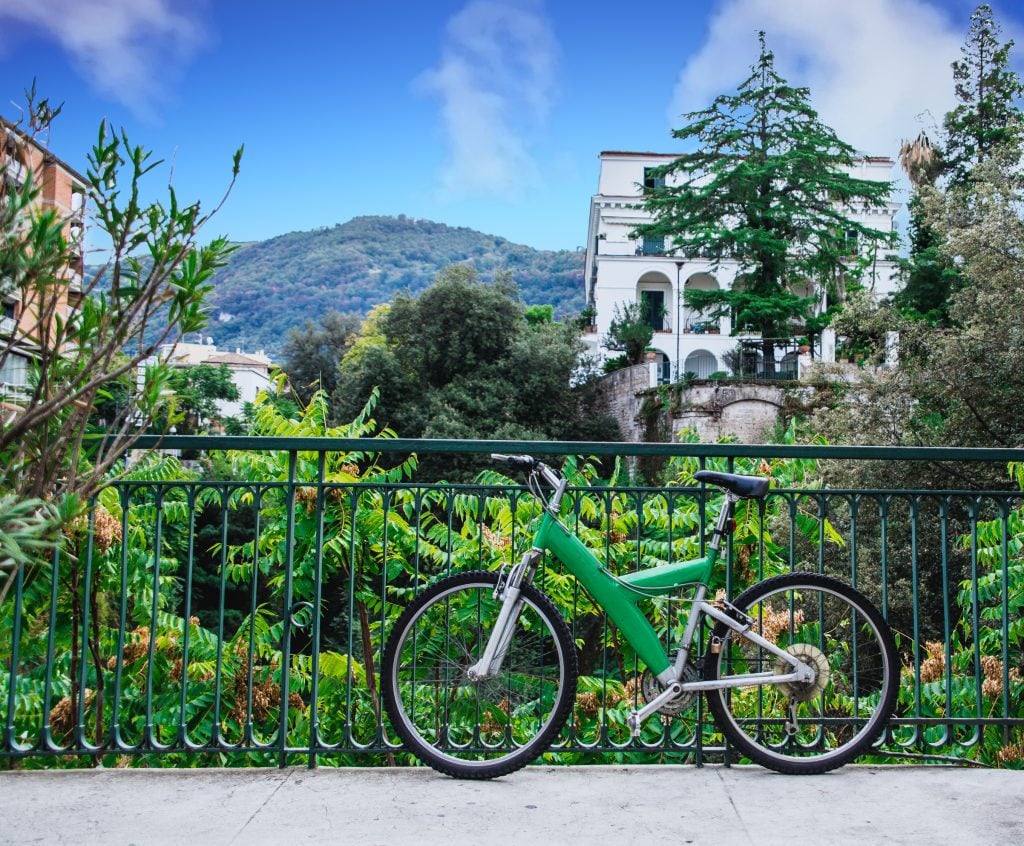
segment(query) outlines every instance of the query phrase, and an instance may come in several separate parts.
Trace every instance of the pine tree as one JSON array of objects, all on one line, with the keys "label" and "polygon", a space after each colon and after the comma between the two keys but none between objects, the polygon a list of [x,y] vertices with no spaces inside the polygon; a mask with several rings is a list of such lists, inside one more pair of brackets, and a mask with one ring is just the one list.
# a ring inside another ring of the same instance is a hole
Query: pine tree
[{"label": "pine tree", "polygon": [[[877,208],[886,206],[892,184],[849,176],[855,151],[822,122],[810,104],[807,88],[792,86],[775,71],[773,53],[767,49],[763,32],[759,33],[761,52],[749,78],[732,94],[719,95],[709,108],[686,115],[687,124],[672,135],[685,142],[696,142],[698,148],[653,171],[653,186],[645,191],[644,209],[653,215],[653,222],[636,228],[634,237],[663,237],[670,248],[688,256],[702,255],[716,261],[737,260],[746,282],[727,291],[687,291],[687,304],[711,317],[734,313],[736,327],[747,326],[762,332],[765,364],[775,359],[772,338],[791,334],[797,323],[809,319],[822,293],[835,289],[846,269],[854,239],[861,250],[892,243],[892,236],[851,218],[851,206]],[[793,291],[810,283],[817,292],[815,296],[801,296]]]},{"label": "pine tree", "polygon": [[919,195],[915,192],[908,204],[910,215],[908,230],[910,245],[910,256],[901,262],[905,281],[904,287],[892,298],[895,304],[907,318],[913,320],[922,319],[934,325],[948,326],[950,322],[949,309],[949,296],[962,285],[961,277],[954,263],[941,249],[941,240],[926,220]]},{"label": "pine tree", "polygon": [[1024,93],[1024,85],[1017,74],[1008,68],[1009,54],[1014,42],[999,43],[1000,28],[988,4],[981,4],[973,13],[967,41],[962,47],[963,59],[952,64],[958,105],[945,116],[944,125],[947,136],[945,154],[946,165],[952,185],[968,180],[971,169],[985,159],[998,147],[1004,145],[1020,145],[1024,134],[1024,122],[1020,108],[1015,103]]},{"label": "pine tree", "polygon": [[[923,131],[914,142],[905,142],[900,153],[901,163],[915,190],[909,204],[910,255],[903,263],[906,284],[894,301],[907,317],[945,326],[950,326],[950,298],[965,282],[949,255],[941,250],[941,242],[930,226],[923,212],[922,194],[939,182],[946,191],[955,191],[969,186],[973,170],[1001,150],[1019,150],[1024,142],[1024,122],[1021,111],[1014,102],[1024,91],[1018,75],[1008,69],[1009,53],[1013,40],[1001,45],[998,40],[1000,28],[993,18],[991,8],[985,3],[974,12],[967,40],[962,47],[963,59],[953,63],[955,94],[959,104],[945,116],[946,150],[937,150]],[[1020,159],[1012,154],[999,157],[1009,163]]]}]

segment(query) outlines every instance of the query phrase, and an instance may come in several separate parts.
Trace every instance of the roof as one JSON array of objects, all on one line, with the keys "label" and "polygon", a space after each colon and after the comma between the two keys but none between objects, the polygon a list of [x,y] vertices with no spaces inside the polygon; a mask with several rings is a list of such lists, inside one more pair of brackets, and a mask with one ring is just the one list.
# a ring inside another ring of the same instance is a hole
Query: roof
[{"label": "roof", "polygon": [[87,179],[77,170],[69,165],[36,140],[8,120],[0,116],[0,126],[9,133],[13,133],[23,141],[31,144],[43,153],[45,161],[54,163],[58,165],[84,186],[88,185]]},{"label": "roof", "polygon": [[644,151],[629,151],[608,150],[600,152],[599,156],[623,156],[646,157],[673,158],[678,157],[679,153],[671,153]]},{"label": "roof", "polygon": [[[670,153],[647,151],[628,151],[610,150],[600,152],[600,156],[652,157],[663,158],[678,158],[681,153]],[[853,156],[853,161],[861,161],[872,163],[894,164],[894,160],[887,156],[873,156],[858,151]]]},{"label": "roof", "polygon": [[218,364],[237,365],[252,366],[264,369],[269,369],[269,365],[265,362],[239,353],[219,353],[208,358],[202,363],[207,364]]}]

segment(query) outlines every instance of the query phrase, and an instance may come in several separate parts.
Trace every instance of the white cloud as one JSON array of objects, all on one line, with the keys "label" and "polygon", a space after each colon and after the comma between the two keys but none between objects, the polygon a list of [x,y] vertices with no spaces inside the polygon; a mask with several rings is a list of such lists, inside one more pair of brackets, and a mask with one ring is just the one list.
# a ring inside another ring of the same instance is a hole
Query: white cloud
[{"label": "white cloud", "polygon": [[427,91],[439,95],[449,157],[441,176],[441,193],[450,200],[477,194],[510,198],[520,197],[537,179],[537,166],[530,152],[530,134],[544,123],[553,98],[557,49],[555,38],[539,2],[507,0],[473,0],[449,20],[440,63],[419,77],[418,83]]},{"label": "white cloud", "polygon": [[82,74],[96,90],[144,115],[150,115],[154,101],[164,92],[164,82],[203,40],[203,29],[182,7],[187,5],[173,0],[4,0],[0,5],[0,34],[5,19],[41,30],[59,43],[70,56]]},{"label": "white cloud", "polygon": [[[746,76],[758,53],[757,30],[766,30],[768,46],[775,53],[777,70],[793,84],[810,87],[812,105],[843,140],[870,154],[896,157],[901,139],[914,137],[921,128],[930,129],[954,103],[950,63],[958,58],[970,23],[968,14],[956,19],[923,0],[760,0],[725,0],[710,19],[706,41],[697,53],[690,58],[680,74],[669,112],[672,126],[682,125],[681,114],[708,106],[716,95],[733,91]],[[1005,39],[1014,26],[997,12]]]}]

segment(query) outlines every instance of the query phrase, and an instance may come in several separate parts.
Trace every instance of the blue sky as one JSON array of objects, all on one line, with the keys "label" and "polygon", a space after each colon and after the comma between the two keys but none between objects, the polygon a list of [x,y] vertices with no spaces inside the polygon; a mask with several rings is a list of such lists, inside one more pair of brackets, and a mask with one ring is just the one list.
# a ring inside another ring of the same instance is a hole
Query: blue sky
[{"label": "blue sky", "polygon": [[[603,0],[367,0],[272,2],[253,0],[0,0],[0,76],[5,82],[0,113],[15,119],[22,91],[35,77],[39,92],[66,105],[49,141],[52,150],[80,170],[101,118],[126,128],[131,138],[170,162],[179,197],[215,203],[229,178],[231,152],[242,142],[246,148],[240,180],[210,232],[246,241],[338,223],[360,214],[403,214],[469,227],[540,248],[575,248],[585,241],[589,197],[595,191],[600,150],[677,150],[669,131],[685,110],[700,108],[741,81],[757,53],[757,29],[765,28],[779,68],[793,83],[810,86],[814,106],[845,140],[870,153],[895,157],[900,141],[937,122],[952,103],[951,61],[958,57],[976,3],[942,0],[656,0],[633,4]],[[992,4],[1006,38],[1015,37],[1014,66],[1024,72],[1024,9],[1006,0]],[[158,191],[168,169],[150,183]]]}]

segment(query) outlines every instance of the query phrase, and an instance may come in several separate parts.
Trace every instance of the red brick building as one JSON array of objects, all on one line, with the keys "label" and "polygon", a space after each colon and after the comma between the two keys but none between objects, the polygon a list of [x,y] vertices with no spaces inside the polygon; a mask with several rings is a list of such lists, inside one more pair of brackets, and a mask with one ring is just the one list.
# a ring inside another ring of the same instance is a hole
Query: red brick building
[{"label": "red brick building", "polygon": [[56,302],[40,303],[32,294],[20,289],[15,280],[0,278],[0,404],[9,405],[19,397],[25,389],[31,360],[45,340],[55,317],[64,317],[80,296],[84,270],[83,234],[86,181],[82,175],[12,124],[0,117],[0,178],[5,184],[3,193],[18,189],[29,179],[40,189],[36,204],[40,210],[53,209],[64,223],[65,236],[73,248],[71,261],[61,273],[66,284],[58,289]]}]

